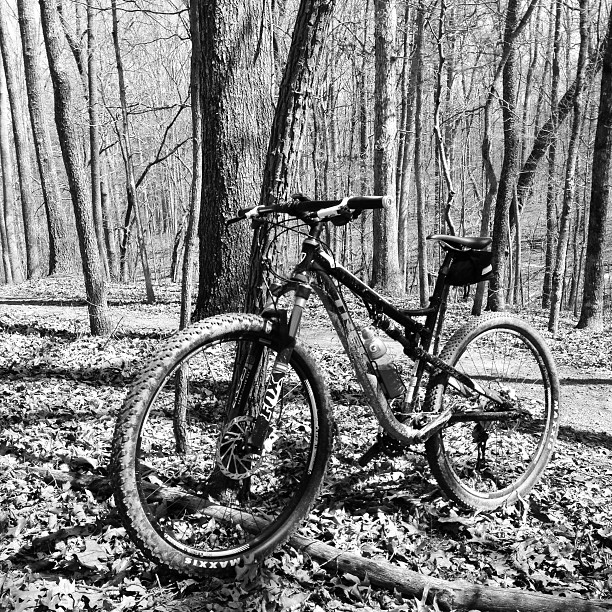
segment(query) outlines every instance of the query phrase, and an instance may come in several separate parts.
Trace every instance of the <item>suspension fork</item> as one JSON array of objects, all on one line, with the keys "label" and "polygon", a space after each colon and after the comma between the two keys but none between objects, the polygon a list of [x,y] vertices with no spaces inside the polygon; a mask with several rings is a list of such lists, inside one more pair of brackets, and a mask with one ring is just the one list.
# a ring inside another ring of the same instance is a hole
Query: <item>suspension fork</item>
[{"label": "suspension fork", "polygon": [[247,442],[250,452],[261,454],[266,439],[270,433],[273,416],[281,396],[283,383],[289,369],[289,365],[295,344],[295,338],[298,332],[304,309],[312,291],[308,277],[296,274],[290,284],[295,287],[295,295],[293,308],[288,322],[281,321],[279,331],[282,338],[282,347],[278,353],[271,371],[270,378],[265,391],[262,403],[253,428]]},{"label": "suspension fork", "polygon": [[266,364],[261,362],[264,355],[264,345],[257,342],[251,342],[250,345],[238,353],[235,358],[234,369],[229,395],[232,399],[231,404],[227,412],[227,423],[236,417],[247,415],[247,406],[252,388],[256,383],[257,376],[261,370]]}]

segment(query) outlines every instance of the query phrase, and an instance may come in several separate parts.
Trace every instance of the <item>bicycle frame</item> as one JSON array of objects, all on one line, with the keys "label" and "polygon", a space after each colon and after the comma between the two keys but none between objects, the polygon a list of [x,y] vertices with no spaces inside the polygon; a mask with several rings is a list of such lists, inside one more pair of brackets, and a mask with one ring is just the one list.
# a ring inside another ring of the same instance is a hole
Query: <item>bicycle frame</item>
[{"label": "bicycle frame", "polygon": [[[446,425],[451,415],[450,411],[444,412],[434,421],[422,429],[415,429],[398,420],[391,407],[372,368],[355,324],[342,297],[327,274],[321,269],[318,274],[322,287],[315,286],[315,291],[325,307],[334,328],[350,360],[360,385],[380,424],[389,435],[405,444],[413,444],[423,441]],[[417,361],[409,385],[409,393],[414,395],[424,369],[420,361]],[[350,279],[344,275],[350,275],[351,280],[361,281],[342,268],[334,269],[333,278],[342,277],[345,281]],[[368,297],[386,301],[368,287]],[[421,336],[421,342],[429,343],[427,336]],[[383,314],[392,318],[389,310]],[[356,293],[361,297],[362,293]]]},{"label": "bicycle frame", "polygon": [[[432,343],[436,350],[444,319],[448,285],[444,282],[454,255],[446,253],[428,307],[401,311],[321,250],[319,238],[323,223],[312,224],[309,235],[302,243],[302,257],[288,282],[274,287],[271,291],[274,300],[289,292],[295,292],[294,304],[287,323],[281,323],[280,332],[287,335],[289,348],[283,350],[277,357],[278,370],[272,384],[279,387],[282,382],[282,371],[290,357],[291,341],[297,335],[303,311],[313,288],[321,300],[347,354],[366,397],[383,429],[396,440],[407,445],[423,442],[454,420],[452,409],[446,410],[422,428],[416,429],[398,419],[383,392],[344,299],[334,284],[333,279],[350,290],[375,312],[374,324],[403,346],[405,352],[415,363],[408,389],[408,402],[413,401],[425,370],[433,371],[433,376],[446,376],[450,385],[467,395],[475,392],[500,405],[500,412],[475,413],[473,420],[490,420],[493,416],[507,419],[516,416],[507,402],[494,391],[482,386],[429,352]],[[273,318],[279,314],[272,301],[263,311],[264,317]],[[264,424],[273,411],[273,404],[263,401]],[[270,388],[266,395],[272,401],[277,394]],[[415,316],[425,316],[425,324],[414,320]]]}]

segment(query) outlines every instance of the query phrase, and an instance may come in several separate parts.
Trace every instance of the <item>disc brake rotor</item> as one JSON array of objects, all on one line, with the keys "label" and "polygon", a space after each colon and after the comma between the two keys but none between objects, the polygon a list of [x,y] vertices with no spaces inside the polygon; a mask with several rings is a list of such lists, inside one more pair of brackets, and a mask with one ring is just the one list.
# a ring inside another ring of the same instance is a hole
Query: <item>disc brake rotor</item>
[{"label": "disc brake rotor", "polygon": [[251,452],[248,446],[248,442],[256,420],[249,416],[240,416],[233,419],[222,429],[217,446],[216,462],[221,472],[230,479],[241,480],[248,478],[258,469],[263,455]]}]

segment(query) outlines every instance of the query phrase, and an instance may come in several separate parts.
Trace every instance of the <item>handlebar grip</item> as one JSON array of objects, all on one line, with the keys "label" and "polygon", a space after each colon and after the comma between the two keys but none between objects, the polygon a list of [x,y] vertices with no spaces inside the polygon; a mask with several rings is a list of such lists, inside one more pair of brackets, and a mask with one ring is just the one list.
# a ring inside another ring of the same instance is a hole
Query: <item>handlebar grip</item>
[{"label": "handlebar grip", "polygon": [[243,208],[238,210],[237,213],[237,219],[242,219],[246,218],[247,213],[257,207],[251,206],[251,207]]},{"label": "handlebar grip", "polygon": [[387,195],[382,196],[358,196],[350,197],[347,204],[350,209],[356,210],[379,209],[390,206],[391,202],[391,197]]},{"label": "handlebar grip", "polygon": [[250,207],[247,208],[239,209],[237,214],[239,219],[244,219],[253,217],[257,217],[268,213],[277,211],[278,207],[273,205],[267,206],[258,205]]},{"label": "handlebar grip", "polygon": [[265,207],[259,205],[241,209],[237,210],[237,217],[231,218],[225,222],[225,225],[228,226],[238,222],[246,219],[259,217],[262,213],[265,214],[274,210],[274,207]]}]

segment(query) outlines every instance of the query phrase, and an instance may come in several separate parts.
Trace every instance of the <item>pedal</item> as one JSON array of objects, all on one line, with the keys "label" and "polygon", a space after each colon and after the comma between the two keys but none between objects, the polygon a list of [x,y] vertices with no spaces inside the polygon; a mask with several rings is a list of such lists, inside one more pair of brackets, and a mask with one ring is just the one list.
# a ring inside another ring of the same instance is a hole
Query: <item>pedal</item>
[{"label": "pedal", "polygon": [[370,462],[375,459],[378,455],[383,454],[391,459],[403,455],[406,451],[407,447],[408,446],[396,440],[387,434],[379,434],[377,441],[366,451],[358,461],[358,463],[361,467],[365,467]]},{"label": "pedal", "polygon": [[382,451],[382,444],[380,441],[376,441],[358,460],[358,464],[362,467],[364,467],[377,457]]}]

